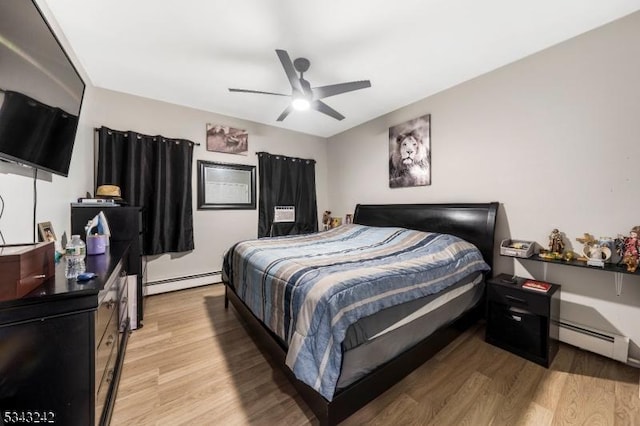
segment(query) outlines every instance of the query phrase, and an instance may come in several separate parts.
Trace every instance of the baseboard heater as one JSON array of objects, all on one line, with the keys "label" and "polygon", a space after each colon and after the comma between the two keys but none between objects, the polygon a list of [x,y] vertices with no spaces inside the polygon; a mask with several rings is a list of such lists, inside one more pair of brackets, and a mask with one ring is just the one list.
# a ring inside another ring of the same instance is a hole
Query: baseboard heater
[{"label": "baseboard heater", "polygon": [[221,282],[221,271],[214,272],[211,272],[167,279],[150,282],[147,282],[144,287],[144,294],[145,296],[163,293],[206,285]]},{"label": "baseboard heater", "polygon": [[629,338],[627,337],[597,330],[562,320],[559,324],[559,340],[572,345],[613,359],[624,363],[628,363]]}]

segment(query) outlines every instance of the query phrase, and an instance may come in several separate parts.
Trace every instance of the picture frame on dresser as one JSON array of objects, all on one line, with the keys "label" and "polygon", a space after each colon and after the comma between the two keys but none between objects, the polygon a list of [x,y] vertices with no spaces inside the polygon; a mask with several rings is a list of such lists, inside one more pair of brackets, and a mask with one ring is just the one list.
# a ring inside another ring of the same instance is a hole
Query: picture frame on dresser
[{"label": "picture frame on dresser", "polygon": [[46,222],[37,223],[38,227],[40,241],[47,242],[53,242],[58,241],[51,222],[48,221]]}]

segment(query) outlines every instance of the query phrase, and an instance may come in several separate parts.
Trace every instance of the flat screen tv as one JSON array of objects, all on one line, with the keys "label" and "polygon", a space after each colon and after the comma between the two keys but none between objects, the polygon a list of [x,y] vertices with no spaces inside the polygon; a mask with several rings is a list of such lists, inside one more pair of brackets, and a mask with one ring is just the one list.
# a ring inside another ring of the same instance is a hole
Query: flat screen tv
[{"label": "flat screen tv", "polygon": [[31,0],[0,0],[0,159],[22,164],[64,176],[68,175],[85,85],[82,79],[35,2]]}]

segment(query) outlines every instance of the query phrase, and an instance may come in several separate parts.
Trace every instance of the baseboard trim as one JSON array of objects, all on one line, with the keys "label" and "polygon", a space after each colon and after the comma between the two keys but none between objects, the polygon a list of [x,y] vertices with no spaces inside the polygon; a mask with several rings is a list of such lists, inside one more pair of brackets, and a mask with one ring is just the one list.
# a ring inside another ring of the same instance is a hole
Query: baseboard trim
[{"label": "baseboard trim", "polygon": [[202,286],[221,282],[221,271],[213,272],[162,280],[155,281],[146,283],[143,290],[145,296],[153,295]]}]

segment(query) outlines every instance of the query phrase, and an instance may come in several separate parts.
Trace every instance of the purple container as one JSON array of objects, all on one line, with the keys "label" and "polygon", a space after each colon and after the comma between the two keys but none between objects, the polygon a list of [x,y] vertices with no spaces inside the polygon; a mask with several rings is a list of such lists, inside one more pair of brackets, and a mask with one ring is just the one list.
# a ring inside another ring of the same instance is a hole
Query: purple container
[{"label": "purple container", "polygon": [[86,245],[87,255],[94,255],[103,254],[106,252],[107,238],[109,238],[105,235],[88,235],[87,238]]}]

